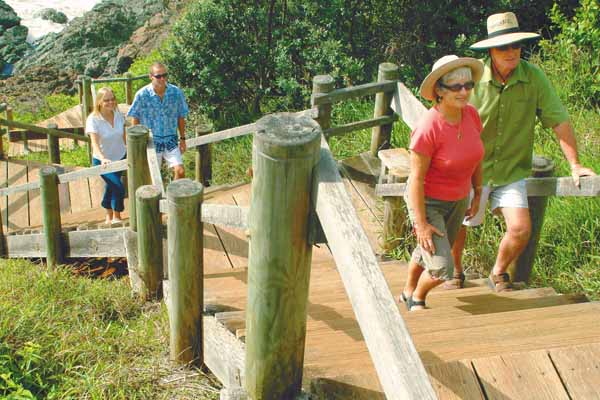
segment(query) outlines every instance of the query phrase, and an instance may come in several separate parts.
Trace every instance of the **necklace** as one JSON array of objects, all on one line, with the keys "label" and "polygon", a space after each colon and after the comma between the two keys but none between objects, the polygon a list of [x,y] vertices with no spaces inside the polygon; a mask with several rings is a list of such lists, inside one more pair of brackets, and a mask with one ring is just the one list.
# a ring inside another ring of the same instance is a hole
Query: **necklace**
[{"label": "necklace", "polygon": [[492,66],[494,70],[500,78],[501,80],[501,85],[504,87],[506,84],[506,82],[510,74],[510,72],[508,73],[506,77],[505,77],[501,74],[499,70],[496,66],[494,62],[492,60]]}]

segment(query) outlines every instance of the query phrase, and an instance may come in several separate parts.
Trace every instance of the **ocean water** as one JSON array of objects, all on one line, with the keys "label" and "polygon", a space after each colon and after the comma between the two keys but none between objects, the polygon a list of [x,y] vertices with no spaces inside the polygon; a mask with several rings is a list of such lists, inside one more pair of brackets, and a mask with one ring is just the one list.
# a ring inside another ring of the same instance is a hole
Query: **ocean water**
[{"label": "ocean water", "polygon": [[46,8],[53,8],[64,13],[69,20],[82,15],[86,12],[92,9],[95,4],[100,2],[100,0],[3,0],[14,9],[18,16],[22,19],[21,24],[29,28],[28,41],[31,42],[50,32],[57,32],[63,29],[64,25],[53,23],[34,16],[39,10]]}]

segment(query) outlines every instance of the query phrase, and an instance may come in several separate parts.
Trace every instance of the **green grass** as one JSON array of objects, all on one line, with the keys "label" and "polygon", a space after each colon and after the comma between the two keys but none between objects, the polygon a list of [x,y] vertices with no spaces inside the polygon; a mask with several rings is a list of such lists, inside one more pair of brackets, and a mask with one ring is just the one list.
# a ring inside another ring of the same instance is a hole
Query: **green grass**
[{"label": "green grass", "polygon": [[142,303],[132,295],[127,280],[107,280],[76,277],[66,267],[54,270],[22,260],[0,260],[0,294],[0,396],[4,399],[182,399],[187,398],[218,399],[218,388],[215,382],[198,370],[184,370],[172,367],[168,361],[168,318],[164,303]]},{"label": "green grass", "polygon": [[[91,165],[89,159],[87,148],[86,144],[82,144],[71,149],[61,148],[60,154],[61,160],[61,165],[70,166],[77,166],[88,167]],[[41,163],[49,163],[49,157],[47,152],[29,152],[31,153],[10,157],[17,159],[33,161]]]}]

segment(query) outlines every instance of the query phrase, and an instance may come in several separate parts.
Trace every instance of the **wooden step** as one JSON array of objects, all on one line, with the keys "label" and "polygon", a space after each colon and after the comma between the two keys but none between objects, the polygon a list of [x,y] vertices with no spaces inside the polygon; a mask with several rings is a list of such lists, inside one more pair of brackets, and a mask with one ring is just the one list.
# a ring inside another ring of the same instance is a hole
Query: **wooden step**
[{"label": "wooden step", "polygon": [[[470,399],[504,400],[509,399],[600,399],[600,343],[594,343],[549,350],[541,350],[427,365],[426,370],[439,400]],[[344,371],[356,371],[356,368],[320,369],[308,366],[305,370],[306,386],[310,385],[311,394],[318,399],[385,399],[375,371],[349,374]]]}]

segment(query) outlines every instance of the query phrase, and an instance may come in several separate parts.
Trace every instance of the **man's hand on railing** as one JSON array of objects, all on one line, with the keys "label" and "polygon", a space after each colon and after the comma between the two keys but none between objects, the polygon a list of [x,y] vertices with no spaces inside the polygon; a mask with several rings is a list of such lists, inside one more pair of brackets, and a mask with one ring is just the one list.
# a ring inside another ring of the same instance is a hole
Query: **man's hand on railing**
[{"label": "man's hand on railing", "polygon": [[571,175],[573,179],[575,186],[579,188],[580,186],[580,177],[587,176],[595,176],[597,175],[592,169],[585,167],[578,163],[571,165]]}]

